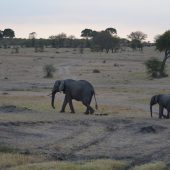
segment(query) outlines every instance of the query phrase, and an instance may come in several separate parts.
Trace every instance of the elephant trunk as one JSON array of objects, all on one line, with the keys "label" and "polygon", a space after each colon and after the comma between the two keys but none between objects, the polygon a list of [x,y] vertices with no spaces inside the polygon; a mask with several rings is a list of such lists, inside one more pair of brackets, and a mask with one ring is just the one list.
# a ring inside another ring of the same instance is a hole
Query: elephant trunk
[{"label": "elephant trunk", "polygon": [[52,94],[51,105],[53,108],[54,109],[55,109],[54,102],[55,98],[55,94],[57,93],[53,92]]},{"label": "elephant trunk", "polygon": [[151,118],[152,116],[152,106],[156,104],[157,102],[157,96],[153,96],[150,101],[150,108]]}]

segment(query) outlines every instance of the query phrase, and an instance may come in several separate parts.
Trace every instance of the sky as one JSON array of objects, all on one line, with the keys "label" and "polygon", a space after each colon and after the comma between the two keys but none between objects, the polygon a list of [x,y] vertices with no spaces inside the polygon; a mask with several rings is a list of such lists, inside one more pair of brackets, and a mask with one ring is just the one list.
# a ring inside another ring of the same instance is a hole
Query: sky
[{"label": "sky", "polygon": [[6,28],[10,28],[14,30],[17,38],[28,38],[30,32],[37,32],[37,38],[47,38],[52,35],[56,35],[64,32],[68,36],[73,35],[77,38],[80,38],[81,32],[83,30],[86,28],[98,31],[104,30],[109,27],[116,28],[118,35],[122,38],[126,38],[132,32],[137,31],[141,31],[149,36],[145,40],[153,42],[155,36],[161,34],[170,29],[170,0],[0,0],[1,9],[0,12],[0,30],[4,30]]}]

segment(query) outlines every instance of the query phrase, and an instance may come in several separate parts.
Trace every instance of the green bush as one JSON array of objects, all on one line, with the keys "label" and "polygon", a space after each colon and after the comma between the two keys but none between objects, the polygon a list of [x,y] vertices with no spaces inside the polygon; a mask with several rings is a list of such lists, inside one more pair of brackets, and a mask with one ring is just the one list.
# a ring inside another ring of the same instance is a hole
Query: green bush
[{"label": "green bush", "polygon": [[[144,63],[146,67],[147,71],[147,74],[151,77],[155,78],[159,78],[161,76],[160,73],[162,63],[159,59],[152,57],[152,58],[148,60]],[[166,75],[165,70],[164,68],[164,75]]]},{"label": "green bush", "polygon": [[45,78],[52,78],[53,76],[53,74],[56,70],[54,66],[50,64],[46,65],[43,67],[43,69],[45,73]]}]

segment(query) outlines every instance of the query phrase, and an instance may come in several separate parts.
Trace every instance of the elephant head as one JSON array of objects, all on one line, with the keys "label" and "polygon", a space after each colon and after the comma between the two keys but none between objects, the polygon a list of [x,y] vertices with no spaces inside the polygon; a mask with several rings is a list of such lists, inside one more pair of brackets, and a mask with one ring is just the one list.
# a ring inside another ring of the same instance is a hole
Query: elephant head
[{"label": "elephant head", "polygon": [[159,95],[155,95],[153,96],[152,97],[150,103],[150,108],[151,118],[152,116],[152,106],[158,103]]},{"label": "elephant head", "polygon": [[55,109],[54,102],[55,98],[55,94],[58,92],[60,92],[64,90],[64,81],[63,80],[60,80],[56,81],[52,90],[52,96],[51,105],[53,108],[54,109]]}]

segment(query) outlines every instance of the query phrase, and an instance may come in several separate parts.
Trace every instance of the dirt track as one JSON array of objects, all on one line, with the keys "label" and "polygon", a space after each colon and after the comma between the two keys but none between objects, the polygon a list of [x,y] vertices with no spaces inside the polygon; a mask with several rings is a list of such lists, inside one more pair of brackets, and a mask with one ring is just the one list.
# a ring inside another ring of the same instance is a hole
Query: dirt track
[{"label": "dirt track", "polygon": [[[148,49],[142,53],[137,52],[133,53],[128,51],[123,53],[114,54],[94,53],[86,52],[82,56],[78,53],[66,52],[55,53],[55,49],[42,53],[30,53],[30,49],[24,49],[18,55],[14,55],[1,51],[0,60],[1,65],[0,70],[0,149],[4,146],[16,149],[20,152],[25,153],[33,153],[46,155],[49,159],[66,160],[72,160],[74,161],[101,158],[106,158],[130,160],[134,163],[140,164],[145,162],[160,161],[165,161],[170,169],[170,132],[169,134],[170,125],[169,120],[159,120],[156,107],[154,109],[154,119],[150,118],[149,108],[148,104],[151,96],[158,93],[169,93],[170,89],[169,82],[169,78],[154,80],[149,80],[145,75],[143,63],[150,56],[161,56],[152,49]],[[56,106],[57,110],[52,110],[50,104],[50,100],[47,96],[50,92],[55,80],[64,78],[85,79],[90,81],[94,86],[96,91],[99,109],[95,114],[106,114],[105,116],[83,115],[84,109],[81,103],[74,103],[76,114],[65,113],[64,114],[58,113],[60,109],[63,98],[62,94],[57,94]],[[42,65],[53,62],[57,70],[53,79],[43,79]],[[99,69],[101,73],[93,73],[93,69]]]}]

